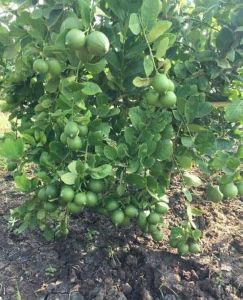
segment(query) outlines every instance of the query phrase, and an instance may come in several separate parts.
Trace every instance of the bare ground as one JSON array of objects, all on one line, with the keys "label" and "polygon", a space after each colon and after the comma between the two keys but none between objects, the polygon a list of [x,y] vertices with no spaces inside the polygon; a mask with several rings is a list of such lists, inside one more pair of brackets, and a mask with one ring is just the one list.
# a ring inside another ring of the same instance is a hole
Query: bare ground
[{"label": "bare ground", "polygon": [[[49,300],[139,300],[214,299],[231,300],[243,299],[243,270],[242,211],[240,199],[215,206],[203,201],[203,194],[199,192],[199,199],[196,206],[204,211],[204,216],[196,218],[196,223],[205,232],[202,244],[203,252],[199,255],[190,255],[186,257],[179,257],[173,249],[169,247],[166,241],[154,243],[149,235],[144,235],[137,229],[130,227],[118,229],[114,228],[109,219],[95,215],[91,212],[86,212],[72,220],[70,235],[64,240],[52,242],[45,242],[38,232],[28,232],[24,235],[17,236],[12,233],[4,217],[10,209],[20,204],[24,196],[14,191],[13,182],[0,173],[0,300],[32,300],[36,299]],[[167,218],[168,224],[177,223],[183,216],[183,202],[175,184],[171,192],[170,203],[173,208]]]}]

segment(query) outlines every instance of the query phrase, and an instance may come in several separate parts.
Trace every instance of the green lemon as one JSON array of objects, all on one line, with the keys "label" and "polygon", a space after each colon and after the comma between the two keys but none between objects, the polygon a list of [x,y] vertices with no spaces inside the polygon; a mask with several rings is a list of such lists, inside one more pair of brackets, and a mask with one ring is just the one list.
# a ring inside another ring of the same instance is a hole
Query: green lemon
[{"label": "green lemon", "polygon": [[78,124],[72,121],[69,121],[66,125],[64,129],[64,132],[67,137],[72,138],[73,138],[78,135],[79,131],[79,129]]},{"label": "green lemon", "polygon": [[112,221],[116,226],[118,225],[120,225],[124,222],[125,218],[124,212],[121,210],[119,209],[112,212]]},{"label": "green lemon", "polygon": [[84,137],[87,136],[88,132],[88,127],[84,125],[79,125],[79,132],[80,136]]},{"label": "green lemon", "polygon": [[201,252],[201,249],[199,244],[194,242],[192,243],[190,243],[189,246],[189,252],[196,254]]},{"label": "green lemon", "polygon": [[155,91],[151,89],[151,90],[148,91],[145,95],[145,99],[147,104],[153,106],[157,106],[158,104],[159,97],[159,93],[158,93]]},{"label": "green lemon", "polygon": [[48,69],[50,74],[54,76],[59,76],[61,74],[62,70],[62,68],[58,60],[53,58],[51,59],[49,59],[47,63],[48,63],[49,69]]},{"label": "green lemon", "polygon": [[159,230],[155,230],[157,231],[152,232],[152,235],[151,233],[153,240],[158,242],[163,240],[163,233]]},{"label": "green lemon", "polygon": [[188,244],[184,242],[180,242],[179,244],[178,242],[177,248],[180,255],[185,255],[189,253],[189,246]]},{"label": "green lemon", "polygon": [[89,182],[88,187],[90,191],[97,193],[102,192],[104,190],[105,184],[103,180],[101,180],[91,179]]},{"label": "green lemon", "polygon": [[168,91],[170,91],[174,92],[175,88],[175,86],[172,80],[168,79]]},{"label": "green lemon", "polygon": [[86,194],[87,199],[86,201],[86,205],[89,207],[94,207],[98,205],[98,199],[97,195],[93,192],[92,191],[88,191]]},{"label": "green lemon", "polygon": [[137,224],[141,227],[142,227],[146,226],[147,222],[147,217],[146,213],[142,211],[143,212],[139,212],[137,219]]},{"label": "green lemon", "polygon": [[166,108],[170,108],[175,106],[177,101],[177,98],[173,91],[169,91],[159,99],[160,104],[164,107]]},{"label": "green lemon", "polygon": [[51,184],[52,185],[48,185],[46,188],[46,194],[48,199],[52,199],[57,197],[58,193],[58,190],[56,186]]},{"label": "green lemon", "polygon": [[76,204],[80,206],[85,206],[87,202],[87,197],[86,193],[82,192],[78,193],[77,193],[74,198],[75,205]]},{"label": "green lemon", "polygon": [[149,233],[151,233],[152,235],[152,233],[157,231],[158,230],[157,225],[156,223],[156,225],[150,224],[149,223],[148,228]]},{"label": "green lemon", "polygon": [[62,200],[64,203],[68,203],[72,201],[74,197],[75,194],[73,189],[69,186],[63,186],[61,190],[60,196]]},{"label": "green lemon", "polygon": [[78,151],[82,148],[83,144],[82,139],[78,136],[73,137],[75,138],[67,138],[67,144],[69,148],[70,149],[74,151]]},{"label": "green lemon", "polygon": [[221,184],[220,189],[226,199],[230,199],[235,198],[238,194],[238,190],[236,185],[232,182],[228,183],[224,185],[222,185]]},{"label": "green lemon", "polygon": [[33,65],[33,69],[36,73],[45,74],[48,72],[48,65],[46,61],[42,59],[38,59],[34,61]]},{"label": "green lemon", "polygon": [[138,215],[138,210],[135,206],[131,205],[127,205],[129,206],[126,206],[125,210],[125,214],[126,216],[131,218],[139,216]]},{"label": "green lemon", "polygon": [[85,44],[86,37],[85,36],[84,32],[81,31],[81,30],[74,28],[67,33],[65,40],[66,45],[70,47],[70,48],[74,50],[78,50],[82,49]]},{"label": "green lemon", "polygon": [[161,219],[160,220],[160,216],[159,214],[155,212],[151,212],[148,217],[148,223],[151,224],[155,224],[153,225],[160,223]]},{"label": "green lemon", "polygon": [[107,211],[108,211],[110,212],[115,210],[119,208],[119,203],[115,200],[109,199],[106,204],[105,206]]},{"label": "green lemon", "polygon": [[69,212],[73,214],[77,214],[81,212],[82,211],[82,207],[72,202],[70,202],[67,204],[67,208]]},{"label": "green lemon", "polygon": [[91,32],[87,37],[86,43],[89,53],[96,56],[102,56],[106,54],[109,51],[110,43],[106,35],[101,32],[97,31],[93,31],[95,32]]},{"label": "green lemon", "polygon": [[155,212],[159,214],[166,214],[168,212],[169,208],[168,204],[163,202],[158,202],[160,203],[156,203],[155,208]]},{"label": "green lemon", "polygon": [[164,74],[157,73],[154,77],[152,81],[152,85],[156,92],[157,91],[159,93],[163,93],[167,91],[168,91],[169,87],[170,87],[170,83],[166,75]]}]

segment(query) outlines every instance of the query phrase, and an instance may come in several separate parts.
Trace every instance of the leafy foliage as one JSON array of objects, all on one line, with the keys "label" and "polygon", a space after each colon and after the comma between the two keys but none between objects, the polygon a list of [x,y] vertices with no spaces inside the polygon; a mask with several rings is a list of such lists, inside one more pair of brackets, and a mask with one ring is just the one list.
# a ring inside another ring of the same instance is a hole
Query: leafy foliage
[{"label": "leafy foliage", "polygon": [[[15,170],[16,187],[29,195],[28,200],[10,214],[17,222],[17,232],[21,233],[29,227],[38,226],[48,240],[68,234],[68,222],[70,214],[80,213],[84,208],[90,208],[99,213],[109,215],[116,226],[135,221],[145,232],[149,232],[156,241],[162,240],[163,215],[169,210],[167,194],[171,177],[180,174],[183,185],[187,220],[180,226],[172,229],[170,242],[182,255],[201,250],[197,243],[201,236],[192,218],[202,213],[192,206],[194,189],[204,182],[192,172],[192,166],[197,166],[211,184],[232,186],[232,182],[241,183],[240,164],[242,148],[237,141],[243,137],[238,125],[242,125],[242,26],[238,11],[242,11],[241,1],[229,0],[225,6],[219,1],[194,1],[194,5],[176,1],[125,0],[117,1],[106,0],[93,1],[48,0],[41,4],[35,1],[16,2],[14,7],[10,1],[4,1],[7,9],[0,27],[0,51],[1,95],[6,101],[5,111],[9,112],[14,134],[8,134],[0,145],[0,155],[4,156]],[[213,107],[212,100],[228,100],[232,101],[225,110]],[[34,163],[35,167],[31,177],[24,173],[28,163]],[[227,191],[227,195],[235,195],[236,186],[233,191]]]}]

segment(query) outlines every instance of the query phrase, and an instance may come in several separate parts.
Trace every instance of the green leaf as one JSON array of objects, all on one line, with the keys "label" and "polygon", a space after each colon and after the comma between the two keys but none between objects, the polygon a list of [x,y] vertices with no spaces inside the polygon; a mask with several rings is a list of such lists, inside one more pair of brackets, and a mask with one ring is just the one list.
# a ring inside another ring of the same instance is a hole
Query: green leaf
[{"label": "green leaf", "polygon": [[102,92],[102,91],[99,86],[95,83],[91,82],[85,82],[87,83],[83,83],[84,88],[83,86],[82,91],[85,95],[95,95]]},{"label": "green leaf", "polygon": [[156,151],[154,155],[156,156],[154,157],[160,160],[170,160],[172,159],[173,151],[173,144],[171,140],[166,140],[162,141],[159,141],[157,145]]},{"label": "green leaf", "polygon": [[16,186],[20,191],[28,193],[29,192],[32,190],[32,184],[30,179],[29,179],[24,175],[17,175],[19,176],[15,176],[14,178],[16,185]]},{"label": "green leaf", "polygon": [[201,179],[197,176],[193,174],[188,173],[184,173],[183,178],[185,184],[191,187],[198,187],[202,185],[202,183]]},{"label": "green leaf", "polygon": [[218,49],[222,52],[226,52],[229,51],[234,40],[234,38],[232,30],[227,27],[223,27],[218,34],[216,38],[216,45]]},{"label": "green leaf", "polygon": [[144,57],[144,63],[143,63],[146,76],[149,77],[153,71],[154,69],[153,60],[150,55],[148,55]]},{"label": "green leaf", "polygon": [[157,59],[159,59],[165,56],[167,50],[169,46],[169,38],[165,37],[166,38],[161,39],[157,48],[156,55],[155,55]]},{"label": "green leaf", "polygon": [[137,172],[140,166],[139,160],[135,158],[136,159],[130,159],[128,163],[127,172],[127,174],[131,174]]},{"label": "green leaf", "polygon": [[209,131],[210,130],[206,130],[204,131],[200,131],[196,137],[195,141],[195,145],[199,152],[202,153],[214,153],[215,151],[216,140],[214,135],[213,132]]},{"label": "green leaf", "polygon": [[141,28],[139,18],[137,14],[136,13],[132,13],[130,16],[129,23],[129,28],[132,32],[134,35],[138,35],[141,31]]},{"label": "green leaf", "polygon": [[20,49],[20,44],[18,43],[14,43],[14,44],[8,47],[6,47],[3,53],[3,58],[9,60],[15,59],[17,56],[18,52]]},{"label": "green leaf", "polygon": [[145,126],[144,119],[144,113],[141,109],[140,107],[133,107],[129,109],[129,116],[133,126],[134,126],[134,128],[139,130],[143,128]]},{"label": "green leaf", "polygon": [[71,161],[73,162],[69,163],[68,168],[70,172],[74,174],[78,174],[77,171],[77,167],[76,169],[77,165],[77,161]]},{"label": "green leaf", "polygon": [[124,131],[124,134],[125,140],[128,145],[132,145],[134,142],[135,140],[136,142],[136,133],[135,129],[130,127],[126,127]]},{"label": "green leaf", "polygon": [[194,137],[183,136],[185,137],[181,137],[181,141],[182,145],[188,148],[191,148],[194,144]]},{"label": "green leaf", "polygon": [[66,156],[68,152],[67,147],[66,149],[62,143],[55,141],[51,141],[49,145],[50,153],[51,156],[54,160],[58,162],[62,161],[65,156]]},{"label": "green leaf", "polygon": [[92,15],[91,11],[92,5],[90,0],[79,0],[77,1],[79,10],[82,20],[84,24],[87,28],[89,27]]},{"label": "green leaf", "polygon": [[192,195],[190,191],[188,189],[184,188],[183,187],[183,191],[182,189],[184,195],[187,200],[187,201],[192,202]]},{"label": "green leaf", "polygon": [[198,229],[196,229],[192,231],[192,235],[195,241],[198,241],[202,236],[202,232]]},{"label": "green leaf", "polygon": [[204,213],[202,210],[195,207],[191,207],[191,212],[193,216],[202,216]]},{"label": "green leaf", "polygon": [[143,3],[141,9],[141,16],[143,25],[147,31],[151,29],[151,28],[154,24],[160,12],[161,7],[161,3],[160,0],[152,0],[154,1],[148,0],[143,0]]},{"label": "green leaf", "polygon": [[111,160],[115,160],[117,157],[117,152],[116,148],[113,147],[109,145],[106,145],[104,148],[104,153],[105,157]]},{"label": "green leaf", "polygon": [[142,78],[137,76],[137,78],[136,76],[133,80],[133,85],[137,87],[145,87],[150,86],[151,82],[151,79],[149,78]]},{"label": "green leaf", "polygon": [[77,174],[76,174],[69,172],[67,173],[66,173],[62,175],[61,174],[61,179],[64,183],[68,185],[72,185],[76,183],[75,182],[77,178]]},{"label": "green leaf", "polygon": [[124,158],[124,157],[128,156],[128,148],[126,144],[122,143],[118,145],[117,148],[117,154],[120,159]]},{"label": "green leaf", "polygon": [[147,176],[146,179],[147,185],[147,189],[153,193],[156,193],[158,189],[158,183],[155,178],[151,176]]},{"label": "green leaf", "polygon": [[210,114],[213,109],[213,105],[211,103],[207,102],[200,102],[196,99],[192,98],[190,98],[187,102],[186,100],[185,109],[185,116],[188,122],[192,122],[195,118],[201,118]]},{"label": "green leaf", "polygon": [[233,102],[226,107],[225,118],[228,122],[243,122],[243,100],[237,100]]},{"label": "green leaf", "polygon": [[158,21],[152,28],[150,32],[147,34],[147,38],[149,42],[150,43],[154,42],[156,39],[163,35],[163,33],[169,29],[171,27],[172,23],[169,21]]},{"label": "green leaf", "polygon": [[98,74],[102,72],[105,68],[107,64],[107,60],[104,58],[101,59],[101,60],[96,63],[89,63],[85,64],[85,66],[87,70],[88,71],[93,74]]},{"label": "green leaf", "polygon": [[91,169],[91,177],[95,179],[101,179],[106,177],[110,175],[111,175],[112,171],[112,166],[108,164],[103,164],[105,165],[102,165],[98,167]]},{"label": "green leaf", "polygon": [[81,23],[77,17],[78,16],[73,15],[71,16],[66,18],[63,22],[60,29],[60,33],[61,33],[74,28],[79,28],[81,27]]},{"label": "green leaf", "polygon": [[6,138],[0,145],[0,156],[2,156],[11,160],[18,159],[22,157],[24,152],[24,144],[22,139]]},{"label": "green leaf", "polygon": [[126,176],[126,182],[130,184],[134,185],[138,188],[145,188],[146,186],[146,182],[145,178],[137,174],[130,174]]},{"label": "green leaf", "polygon": [[226,59],[220,59],[216,60],[218,66],[222,68],[223,69],[230,69],[231,67],[231,66],[228,60]]},{"label": "green leaf", "polygon": [[41,221],[45,219],[46,215],[46,213],[44,209],[42,209],[38,211],[36,217],[37,219]]}]

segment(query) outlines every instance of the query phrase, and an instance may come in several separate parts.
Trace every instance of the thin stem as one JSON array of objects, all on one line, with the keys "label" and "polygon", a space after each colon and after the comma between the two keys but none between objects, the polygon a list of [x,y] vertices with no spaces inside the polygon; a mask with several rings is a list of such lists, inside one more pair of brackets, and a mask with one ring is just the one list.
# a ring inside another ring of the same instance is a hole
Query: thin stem
[{"label": "thin stem", "polygon": [[149,50],[150,56],[152,60],[154,68],[156,71],[157,72],[158,72],[155,62],[152,50],[146,35],[145,30],[142,23],[141,16],[139,16],[140,25],[142,30],[143,35],[146,42]]}]

